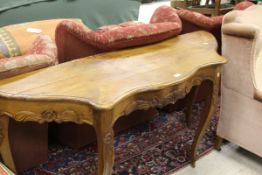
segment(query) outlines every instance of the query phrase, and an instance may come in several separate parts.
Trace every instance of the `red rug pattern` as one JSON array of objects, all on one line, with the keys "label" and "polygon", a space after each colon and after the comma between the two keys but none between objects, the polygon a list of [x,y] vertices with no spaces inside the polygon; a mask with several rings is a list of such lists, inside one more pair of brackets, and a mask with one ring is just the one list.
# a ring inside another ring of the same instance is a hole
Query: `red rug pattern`
[{"label": "red rug pattern", "polygon": [[[203,106],[205,104],[195,104],[193,111],[193,120],[191,128],[186,127],[185,119],[185,115],[183,111],[168,113],[161,111],[157,117],[151,121],[122,132],[115,137],[115,158],[114,175],[167,175],[189,164],[189,160],[190,148]],[[94,143],[80,149],[76,150],[59,145],[50,145],[49,150],[49,158],[48,162],[42,164],[21,174],[24,175],[92,175],[96,175],[96,163],[97,159],[96,144]],[[212,149],[215,139],[215,132],[217,123],[219,107],[214,116],[198,149],[198,157],[204,155]]]}]

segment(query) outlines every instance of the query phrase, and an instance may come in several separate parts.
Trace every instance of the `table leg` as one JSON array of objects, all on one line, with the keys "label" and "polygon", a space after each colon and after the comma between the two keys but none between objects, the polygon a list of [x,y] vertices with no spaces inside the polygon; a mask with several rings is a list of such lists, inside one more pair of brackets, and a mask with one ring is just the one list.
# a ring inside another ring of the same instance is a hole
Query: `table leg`
[{"label": "table leg", "polygon": [[9,117],[2,115],[0,117],[0,149],[1,155],[5,165],[14,172],[16,172],[16,169],[12,154],[9,141],[8,131],[9,121]]},{"label": "table leg", "polygon": [[113,117],[111,112],[103,112],[97,116],[96,119],[95,128],[97,137],[98,155],[98,175],[111,175],[112,173],[113,166],[114,162],[114,140],[113,121]]},{"label": "table leg", "polygon": [[223,142],[223,138],[222,138],[218,136],[216,138],[215,146],[214,146],[216,150],[221,151],[221,146]]},{"label": "table leg", "polygon": [[204,134],[206,129],[208,126],[216,108],[218,94],[219,84],[219,79],[217,78],[215,78],[214,82],[210,82],[210,88],[208,88],[210,92],[208,92],[208,96],[206,102],[205,107],[202,113],[200,120],[200,122],[195,135],[191,150],[191,163],[193,167],[195,167],[196,157],[197,146],[198,146]]},{"label": "table leg", "polygon": [[186,112],[186,121],[188,128],[191,125],[192,121],[192,113],[193,105],[197,96],[199,88],[199,86],[194,86],[191,91],[188,95],[187,100],[187,105],[186,103],[187,108],[185,114]]}]

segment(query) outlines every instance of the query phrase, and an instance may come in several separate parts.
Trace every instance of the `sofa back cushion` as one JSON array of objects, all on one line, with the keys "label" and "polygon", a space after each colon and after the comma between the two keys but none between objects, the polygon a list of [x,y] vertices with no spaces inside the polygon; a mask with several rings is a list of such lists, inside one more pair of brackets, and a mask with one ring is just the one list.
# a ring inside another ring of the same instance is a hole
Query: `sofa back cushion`
[{"label": "sofa back cushion", "polygon": [[168,6],[162,6],[157,8],[152,16],[149,24],[145,24],[141,22],[133,21],[126,22],[116,25],[104,26],[97,29],[96,31],[90,32],[86,35],[86,40],[92,45],[105,50],[114,50],[128,47],[135,46],[143,45],[156,42],[161,41],[168,38],[176,36],[181,32],[182,28],[182,24],[180,19],[177,13],[176,9]]},{"label": "sofa back cushion", "polygon": [[125,23],[127,22],[116,25],[107,27],[99,28],[95,31],[89,32],[86,36],[86,41],[92,45],[101,49],[108,50],[113,50],[135,46],[143,45],[160,41],[178,35],[181,31],[181,23],[169,22],[158,23],[146,24],[134,22]]}]

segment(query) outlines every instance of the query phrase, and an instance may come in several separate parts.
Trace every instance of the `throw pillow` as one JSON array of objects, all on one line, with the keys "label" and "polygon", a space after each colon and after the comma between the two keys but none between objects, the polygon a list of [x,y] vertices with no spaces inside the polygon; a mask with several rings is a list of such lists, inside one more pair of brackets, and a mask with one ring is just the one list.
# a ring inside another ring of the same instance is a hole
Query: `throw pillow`
[{"label": "throw pillow", "polygon": [[7,58],[21,55],[21,52],[18,45],[17,44],[15,40],[9,32],[3,28],[0,28],[0,59],[3,58]]},{"label": "throw pillow", "polygon": [[[7,32],[9,36],[11,38],[13,42],[12,47],[15,45],[20,52],[14,52],[16,53],[7,57],[11,57],[17,55],[23,55],[27,53],[30,49],[32,46],[32,44],[37,37],[41,35],[46,35],[50,36],[52,40],[55,40],[55,31],[56,27],[63,19],[50,19],[52,20],[47,20],[37,21],[25,23],[11,25],[3,27],[1,30],[4,31],[6,37]],[[73,20],[77,21],[81,20],[75,19]],[[10,38],[9,41],[11,40]]]}]

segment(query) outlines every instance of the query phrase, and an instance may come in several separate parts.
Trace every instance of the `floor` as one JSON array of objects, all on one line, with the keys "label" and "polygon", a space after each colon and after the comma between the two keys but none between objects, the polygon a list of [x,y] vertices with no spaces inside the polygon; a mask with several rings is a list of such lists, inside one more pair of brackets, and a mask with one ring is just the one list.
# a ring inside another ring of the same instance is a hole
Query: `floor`
[{"label": "floor", "polygon": [[215,150],[210,153],[199,160],[198,160],[196,164],[196,168],[192,168],[191,166],[188,166],[184,168],[173,174],[171,175],[262,175],[262,158],[255,155],[233,144],[227,144],[223,146],[221,151],[219,152]]}]

